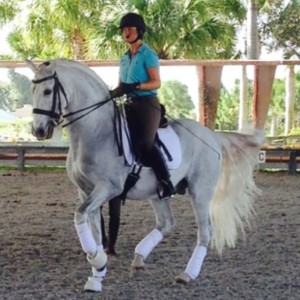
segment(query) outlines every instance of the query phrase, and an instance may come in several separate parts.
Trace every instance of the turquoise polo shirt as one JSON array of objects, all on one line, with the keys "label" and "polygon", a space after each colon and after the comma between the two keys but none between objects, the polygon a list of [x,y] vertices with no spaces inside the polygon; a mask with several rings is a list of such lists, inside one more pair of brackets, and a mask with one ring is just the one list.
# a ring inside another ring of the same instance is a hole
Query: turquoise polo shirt
[{"label": "turquoise polo shirt", "polygon": [[[139,82],[141,83],[149,81],[149,77],[147,71],[150,68],[159,68],[159,60],[158,56],[154,50],[150,48],[147,44],[143,43],[135,54],[132,58],[129,50],[121,57],[120,62],[120,78],[122,82],[127,83],[134,83]],[[144,96],[157,95],[157,90],[142,91],[138,90],[128,95],[132,97],[137,96]]]}]

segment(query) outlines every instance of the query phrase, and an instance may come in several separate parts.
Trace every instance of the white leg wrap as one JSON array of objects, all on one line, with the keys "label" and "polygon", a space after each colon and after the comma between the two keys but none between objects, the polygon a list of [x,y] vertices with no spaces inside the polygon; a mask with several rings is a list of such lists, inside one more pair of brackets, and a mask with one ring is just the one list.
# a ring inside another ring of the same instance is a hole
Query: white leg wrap
[{"label": "white leg wrap", "polygon": [[107,270],[106,268],[102,271],[97,271],[93,266],[92,270],[93,276],[89,277],[88,278],[88,279],[84,286],[84,290],[86,291],[101,292],[102,290],[102,281],[106,274]]},{"label": "white leg wrap", "polygon": [[98,271],[96,268],[92,267],[92,273],[94,277],[101,279],[101,281],[102,281],[104,277],[105,277],[107,272],[107,268],[105,267],[102,271]]},{"label": "white leg wrap", "polygon": [[163,238],[163,236],[161,232],[157,229],[153,229],[145,238],[142,239],[136,247],[135,249],[135,253],[140,255],[145,259],[147,258],[150,253],[157,245]]},{"label": "white leg wrap", "polygon": [[80,224],[75,224],[75,227],[81,244],[83,251],[89,255],[92,255],[96,253],[97,251],[97,246],[95,240],[93,236],[90,228],[87,222]]},{"label": "white leg wrap", "polygon": [[186,273],[191,279],[195,280],[198,276],[201,270],[202,265],[205,257],[207,253],[207,249],[206,247],[197,245],[195,248],[193,253],[186,268],[184,273]]},{"label": "white leg wrap", "polygon": [[87,254],[87,259],[89,263],[90,263],[92,267],[94,267],[98,270],[102,268],[106,265],[108,258],[107,260],[107,255],[104,250],[100,251],[97,251],[96,256],[92,257],[88,255]]},{"label": "white leg wrap", "polygon": [[[98,270],[94,267],[92,267],[92,276],[90,277],[88,277],[88,279],[84,286],[84,290],[86,291],[101,292],[102,290],[102,282],[107,273],[107,269],[106,267],[100,271]],[[99,253],[103,251],[103,247],[102,245],[98,245],[97,248],[97,253]]]}]

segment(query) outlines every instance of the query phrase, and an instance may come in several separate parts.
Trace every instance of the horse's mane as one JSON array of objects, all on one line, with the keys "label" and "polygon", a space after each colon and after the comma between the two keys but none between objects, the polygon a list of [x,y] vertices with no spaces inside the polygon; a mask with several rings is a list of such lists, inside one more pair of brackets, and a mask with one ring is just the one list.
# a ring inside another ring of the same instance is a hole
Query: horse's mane
[{"label": "horse's mane", "polygon": [[73,60],[61,58],[57,58],[47,62],[45,62],[41,65],[39,66],[41,67],[44,65],[53,65],[54,70],[56,66],[59,67],[74,68],[81,72],[88,73],[86,74],[90,76],[101,85],[104,89],[108,89],[107,85],[97,73],[86,65],[86,64]]}]

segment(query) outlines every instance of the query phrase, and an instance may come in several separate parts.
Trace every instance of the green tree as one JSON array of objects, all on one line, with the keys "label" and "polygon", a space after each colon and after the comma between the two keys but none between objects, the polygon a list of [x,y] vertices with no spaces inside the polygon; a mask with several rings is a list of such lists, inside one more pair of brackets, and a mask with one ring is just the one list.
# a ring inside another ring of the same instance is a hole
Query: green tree
[{"label": "green tree", "polygon": [[4,26],[6,24],[14,19],[15,17],[20,11],[18,4],[19,4],[20,0],[3,0],[1,1],[0,2],[0,27]]},{"label": "green tree", "polygon": [[221,0],[217,2],[206,0],[160,0],[150,1],[146,0],[110,1],[89,0],[85,1],[73,0],[58,0],[54,2],[42,0],[34,0],[27,2],[20,0],[22,4],[28,3],[29,12],[27,21],[23,24],[18,24],[8,38],[10,45],[21,58],[35,58],[44,59],[50,57],[62,56],[75,59],[113,59],[120,56],[126,46],[121,41],[118,26],[121,16],[127,11],[136,11],[143,15],[148,25],[146,39],[154,48],[161,58],[227,58],[231,57],[235,47],[237,26],[245,16],[245,10],[239,0]]},{"label": "green tree", "polygon": [[30,87],[31,84],[29,79],[25,76],[18,73],[16,73],[14,69],[10,69],[8,73],[8,77],[10,80],[10,82],[0,82],[0,107],[5,110],[11,111],[15,111],[16,109],[24,106],[24,104],[31,104],[31,100]]},{"label": "green tree", "polygon": [[285,85],[284,80],[280,79],[275,79],[273,84],[272,97],[269,110],[268,117],[268,121],[269,126],[266,127],[266,132],[268,132],[270,136],[282,135],[284,130],[283,128],[284,122],[284,105],[285,89]]},{"label": "green tree", "polygon": [[11,111],[13,107],[13,102],[11,101],[10,94],[11,90],[10,88],[10,84],[6,82],[0,82],[0,108],[6,111]]},{"label": "green tree", "polygon": [[117,34],[119,21],[122,15],[127,11],[134,11],[140,13],[144,17],[147,24],[147,32],[144,39],[155,49],[161,59],[180,58],[227,58],[231,57],[234,50],[236,38],[236,26],[243,18],[245,14],[245,10],[238,0],[221,0],[216,3],[214,1],[202,0],[183,0],[179,1],[167,0],[158,0],[154,1],[142,0],[132,0],[130,1],[114,1],[110,4],[107,4],[102,11],[101,17],[102,25],[98,26],[97,34],[92,38],[90,49],[95,53],[100,54],[105,57],[109,54],[110,56],[117,57],[124,51],[125,45],[121,42],[121,36]]},{"label": "green tree", "polygon": [[44,59],[57,56],[78,59],[86,59],[85,55],[87,51],[86,46],[91,30],[94,30],[95,20],[99,20],[99,13],[102,9],[105,1],[89,0],[84,1],[76,0],[61,0],[53,1],[31,0],[28,5],[29,12],[27,20],[24,24],[18,24],[8,38],[10,44],[20,58],[35,58]]},{"label": "green tree", "polygon": [[162,104],[164,104],[168,115],[174,119],[180,119],[184,118],[195,119],[196,115],[194,109],[195,108],[190,95],[188,94],[188,90],[187,86],[176,80],[170,80],[162,83],[162,85],[159,91],[159,97]]},{"label": "green tree", "polygon": [[[294,57],[300,58],[300,37],[298,33],[300,29],[300,5],[299,0],[291,0],[286,4],[285,2],[278,0],[273,0],[271,5],[266,9],[264,18],[262,18],[261,31],[265,47],[270,51],[281,50],[285,59],[290,59]],[[294,113],[296,93],[295,71],[294,66],[288,66],[287,68],[285,102],[286,113],[285,116],[285,135],[287,135],[292,128],[294,123]]]},{"label": "green tree", "polygon": [[236,81],[235,85],[232,91],[227,90],[224,86],[222,86],[220,94],[220,98],[218,106],[218,110],[216,120],[216,129],[221,130],[226,130],[230,131],[235,130],[238,128],[238,112],[239,114],[238,95],[239,89],[238,87],[239,81]]},{"label": "green tree", "polygon": [[273,0],[271,5],[265,9],[263,17],[261,20],[260,29],[263,44],[270,52],[278,50],[282,50],[285,59],[288,59],[295,55],[300,59],[300,35],[298,34],[300,30],[300,5],[299,0],[290,0],[286,6],[285,2],[281,0]]},{"label": "green tree", "polygon": [[24,106],[24,104],[31,104],[32,102],[32,98],[30,90],[31,83],[29,79],[25,76],[16,72],[15,71],[14,69],[10,69],[8,73],[8,78],[9,78],[11,82],[10,87],[12,91],[15,95],[15,97],[14,101],[16,101],[16,108],[19,108]]}]

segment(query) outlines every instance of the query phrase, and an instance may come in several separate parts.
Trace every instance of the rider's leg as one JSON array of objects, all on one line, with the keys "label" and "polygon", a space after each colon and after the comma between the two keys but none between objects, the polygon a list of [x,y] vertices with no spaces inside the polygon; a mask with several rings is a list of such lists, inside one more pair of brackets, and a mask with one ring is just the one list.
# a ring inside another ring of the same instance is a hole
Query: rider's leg
[{"label": "rider's leg", "polygon": [[121,198],[117,197],[109,201],[109,236],[107,248],[107,253],[109,254],[116,255],[115,248],[115,246],[119,230],[120,221],[121,207]]},{"label": "rider's leg", "polygon": [[158,145],[156,144],[155,144],[152,149],[150,155],[150,157],[151,165],[156,176],[161,185],[162,191],[163,192],[158,192],[160,198],[162,199],[166,199],[171,197],[175,195],[176,193],[175,189],[170,179],[170,176],[168,168],[164,157]]},{"label": "rider's leg", "polygon": [[108,244],[108,241],[105,230],[105,224],[102,212],[103,207],[101,205],[100,210],[101,225],[102,239],[102,244],[104,248],[106,248]]},{"label": "rider's leg", "polygon": [[175,190],[171,181],[170,176],[166,162],[160,149],[155,143],[155,139],[161,116],[161,107],[158,99],[152,99],[152,100],[139,103],[139,110],[140,114],[139,123],[143,129],[141,133],[140,140],[141,144],[142,160],[152,167],[155,174],[157,178],[160,183],[162,189],[162,193],[159,193],[160,198],[170,198],[175,194]]}]

